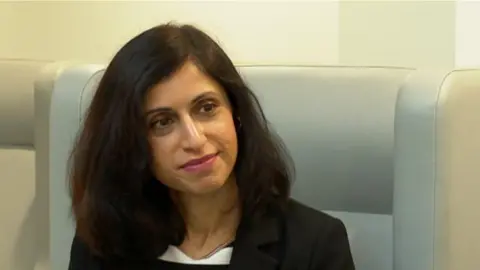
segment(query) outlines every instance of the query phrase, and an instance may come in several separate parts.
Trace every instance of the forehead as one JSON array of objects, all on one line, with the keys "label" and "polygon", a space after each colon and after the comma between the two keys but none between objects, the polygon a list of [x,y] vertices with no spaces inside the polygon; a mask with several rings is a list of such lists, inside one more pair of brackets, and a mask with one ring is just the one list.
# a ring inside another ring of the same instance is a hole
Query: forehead
[{"label": "forehead", "polygon": [[219,96],[223,94],[223,90],[217,82],[202,72],[197,66],[190,62],[187,62],[168,79],[154,86],[148,93],[146,97],[146,105],[145,103],[146,110],[153,109],[157,107],[179,107],[189,103],[198,96],[206,92],[211,92],[219,94]]}]

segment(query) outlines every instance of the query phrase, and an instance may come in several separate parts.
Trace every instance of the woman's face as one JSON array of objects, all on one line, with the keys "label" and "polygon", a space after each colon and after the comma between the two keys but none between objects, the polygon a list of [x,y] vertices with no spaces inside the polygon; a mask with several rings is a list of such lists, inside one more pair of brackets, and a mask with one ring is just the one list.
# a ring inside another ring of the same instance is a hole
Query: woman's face
[{"label": "woman's face", "polygon": [[157,179],[170,188],[179,192],[199,195],[218,190],[229,180],[237,157],[237,136],[231,107],[224,91],[221,86],[208,76],[202,73],[192,62],[188,62],[167,80],[153,87],[147,95],[145,109],[148,128],[148,139],[153,155],[153,172]]}]

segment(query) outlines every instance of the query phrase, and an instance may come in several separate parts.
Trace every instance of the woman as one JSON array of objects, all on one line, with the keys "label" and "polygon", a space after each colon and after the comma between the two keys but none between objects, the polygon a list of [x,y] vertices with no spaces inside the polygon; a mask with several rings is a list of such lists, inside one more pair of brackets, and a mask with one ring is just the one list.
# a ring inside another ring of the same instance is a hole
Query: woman
[{"label": "woman", "polygon": [[354,269],[345,227],[339,220],[309,208],[289,198],[291,175],[291,163],[280,141],[270,129],[256,97],[245,83],[226,54],[209,36],[192,26],[167,24],[149,29],[131,40],[117,53],[106,70],[95,94],[72,156],[72,207],[76,222],[76,233],[71,250],[69,270],[137,269],[196,269],[271,270],[275,269],[318,270],[347,270]]}]

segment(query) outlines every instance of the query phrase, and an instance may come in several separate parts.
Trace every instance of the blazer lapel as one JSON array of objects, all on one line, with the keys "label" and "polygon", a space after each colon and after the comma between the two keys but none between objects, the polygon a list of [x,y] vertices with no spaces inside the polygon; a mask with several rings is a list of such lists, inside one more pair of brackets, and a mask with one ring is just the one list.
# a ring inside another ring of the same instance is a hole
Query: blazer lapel
[{"label": "blazer lapel", "polygon": [[232,257],[230,263],[229,270],[273,270],[277,269],[279,263],[275,253],[275,249],[278,249],[278,243],[280,240],[281,232],[278,219],[273,217],[263,217],[256,225],[248,228],[239,228],[235,242]]}]

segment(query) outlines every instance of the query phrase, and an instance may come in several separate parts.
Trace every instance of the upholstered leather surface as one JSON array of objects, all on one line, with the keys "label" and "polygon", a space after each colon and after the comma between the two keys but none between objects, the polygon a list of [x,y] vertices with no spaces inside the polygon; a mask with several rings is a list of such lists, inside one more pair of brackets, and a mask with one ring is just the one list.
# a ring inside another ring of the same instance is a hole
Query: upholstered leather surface
[{"label": "upholstered leather surface", "polygon": [[[251,87],[258,95],[268,119],[284,140],[296,163],[297,173],[293,196],[314,207],[339,217],[346,223],[358,270],[404,270],[471,269],[477,262],[474,254],[480,254],[480,231],[473,226],[480,226],[480,217],[471,207],[480,202],[477,198],[480,193],[480,167],[475,165],[480,158],[480,130],[478,126],[480,105],[480,71],[427,71],[399,68],[342,67],[244,67],[239,69]],[[103,71],[102,66],[78,66],[62,72],[55,84],[51,103],[49,160],[50,180],[52,265],[54,270],[65,269],[73,230],[69,214],[68,195],[65,191],[66,161],[82,117],[86,110]],[[478,239],[467,247],[465,239]]]},{"label": "upholstered leather surface", "polygon": [[335,67],[312,68],[308,67],[242,67],[241,71],[253,90],[257,93],[267,116],[278,133],[284,140],[295,161],[297,176],[293,192],[294,197],[318,209],[326,210],[342,219],[347,225],[356,263],[359,269],[391,269],[393,255],[392,251],[393,173],[393,155],[395,104],[399,90],[411,70],[402,69]]},{"label": "upholstered leather surface", "polygon": [[20,145],[29,147],[33,146],[33,118],[34,114],[33,95],[33,83],[41,68],[46,62],[29,61],[25,60],[4,60],[0,59],[0,92],[1,96],[0,101],[0,145]]},{"label": "upholstered leather surface", "polygon": [[[48,212],[44,211],[43,216],[38,194],[42,187],[37,185],[35,181],[35,172],[34,123],[34,88],[33,84],[42,67],[46,63],[37,61],[19,60],[10,60],[0,59],[0,218],[0,269],[32,269],[42,257],[47,258],[47,254],[41,252],[49,249],[47,243],[40,237],[48,232],[48,224],[42,225],[42,221],[48,222]],[[48,205],[44,199],[43,204],[43,210],[48,210]],[[48,198],[48,194],[44,194],[44,198]]]},{"label": "upholstered leather surface", "polygon": [[91,96],[90,91],[95,88],[91,83],[98,79],[97,72],[101,73],[102,67],[94,65],[90,66],[74,66],[70,68],[61,65],[57,68],[62,71],[56,80],[55,66],[51,65],[44,74],[45,75],[36,85],[36,121],[39,126],[48,122],[48,129],[43,131],[37,137],[37,142],[49,147],[42,149],[38,149],[37,152],[42,152],[42,156],[47,158],[42,161],[42,168],[39,178],[49,180],[50,216],[50,258],[51,269],[63,270],[68,268],[69,255],[73,231],[73,224],[71,218],[69,195],[66,179],[67,173],[67,162],[69,158],[69,154],[79,128],[82,113],[90,100]]},{"label": "upholstered leather surface", "polygon": [[394,175],[394,236],[395,246],[394,261],[395,269],[432,269],[439,270],[462,269],[479,269],[480,239],[480,212],[476,209],[480,202],[480,143],[480,68],[460,70],[434,71],[430,70],[418,71],[410,75],[400,92],[397,103],[395,116]]}]

